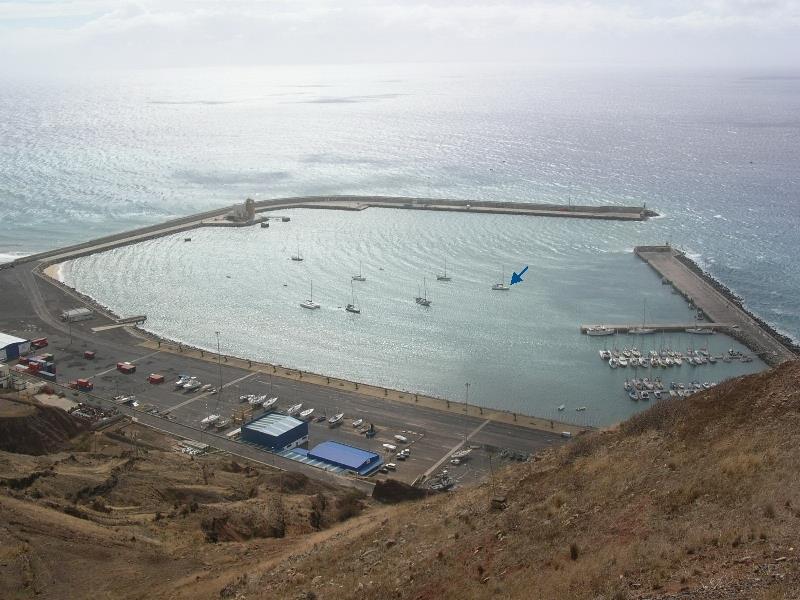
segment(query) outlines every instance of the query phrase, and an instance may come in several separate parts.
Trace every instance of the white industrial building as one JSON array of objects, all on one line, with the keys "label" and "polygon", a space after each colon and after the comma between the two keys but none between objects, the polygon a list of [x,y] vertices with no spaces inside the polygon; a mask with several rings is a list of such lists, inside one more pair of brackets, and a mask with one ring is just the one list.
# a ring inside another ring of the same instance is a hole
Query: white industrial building
[{"label": "white industrial building", "polygon": [[26,354],[30,349],[30,341],[8,334],[0,332],[0,362],[8,362],[16,359],[21,355]]}]

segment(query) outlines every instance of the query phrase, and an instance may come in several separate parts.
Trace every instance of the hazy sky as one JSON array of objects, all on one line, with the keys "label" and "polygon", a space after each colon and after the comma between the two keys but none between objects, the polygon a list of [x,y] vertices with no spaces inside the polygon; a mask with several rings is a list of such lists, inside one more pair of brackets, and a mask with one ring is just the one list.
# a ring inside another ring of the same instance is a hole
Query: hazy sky
[{"label": "hazy sky", "polygon": [[0,68],[31,69],[317,63],[451,61],[510,61],[540,64],[598,64],[671,66],[792,67],[800,64],[800,0],[525,0],[337,0],[141,0],[133,2],[109,0],[0,0]]}]

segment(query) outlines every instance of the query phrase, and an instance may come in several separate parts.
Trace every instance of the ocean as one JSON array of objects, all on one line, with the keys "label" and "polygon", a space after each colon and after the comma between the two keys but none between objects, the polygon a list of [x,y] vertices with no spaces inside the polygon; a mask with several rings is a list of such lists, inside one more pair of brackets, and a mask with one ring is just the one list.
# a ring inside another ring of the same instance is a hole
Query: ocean
[{"label": "ocean", "polygon": [[[539,219],[510,222],[369,211],[358,217],[325,214],[293,219],[292,227],[269,229],[282,244],[261,257],[279,265],[293,241],[305,240],[305,251],[323,257],[327,248],[341,261],[329,276],[314,271],[326,262],[308,260],[296,286],[312,278],[329,305],[347,302],[348,276],[360,256],[373,269],[402,259],[385,294],[401,304],[445,257],[473,295],[504,266],[508,272],[530,262],[531,284],[499,302],[510,302],[549,287],[574,314],[558,322],[571,328],[613,310],[600,286],[628,290],[622,316],[639,318],[642,290],[660,297],[660,287],[628,275],[642,269],[630,255],[633,245],[671,241],[744,299],[748,308],[794,339],[800,338],[798,243],[800,156],[800,78],[792,73],[704,72],[549,71],[509,65],[362,65],[356,66],[143,71],[0,80],[0,260],[243,200],[311,194],[383,194],[490,200],[599,204],[645,204],[664,215],[647,223],[617,224]],[[455,371],[452,382],[433,390],[441,374],[420,372],[425,348],[408,349],[409,365],[380,375],[399,386],[452,395],[486,357],[487,347],[459,334],[438,350],[453,353],[447,368]],[[421,331],[413,338],[433,345],[455,327],[493,340],[508,338],[519,321],[489,317],[492,300],[476,296],[474,306],[460,302],[457,294],[432,288],[436,303],[427,317],[455,319],[446,330]],[[129,275],[104,276],[107,289],[93,288],[100,301],[126,308],[143,303],[141,285],[125,289]],[[489,360],[494,371],[475,375],[516,385],[523,362]],[[270,338],[270,349],[249,349],[277,362],[301,364],[299,352]],[[343,347],[308,354],[301,363],[315,371],[335,366]],[[372,311],[407,320],[377,296],[364,295],[363,323],[377,317]],[[287,316],[297,294],[285,298],[286,339],[303,340],[302,324]],[[524,407],[525,395],[542,384],[553,395],[540,376],[523,379],[513,401]],[[185,280],[196,294],[211,298],[217,278],[207,271],[208,283],[192,281],[188,270]],[[204,233],[228,257],[227,240],[260,232]],[[662,307],[651,297],[654,316],[684,310],[672,295]],[[510,314],[524,322],[536,319],[537,302]],[[173,259],[189,269],[189,248],[180,248]],[[75,265],[72,271],[87,287],[95,277]],[[203,319],[194,324],[193,340],[207,340]],[[497,403],[502,388],[488,386],[486,403]],[[249,253],[261,248],[260,240],[242,243]],[[278,271],[272,283],[282,282],[294,273]],[[353,361],[371,376],[363,354]],[[265,290],[245,287],[244,299]],[[150,312],[150,324],[169,321]],[[558,284],[557,270],[571,283]],[[147,261],[133,254],[132,265]],[[556,363],[569,357],[556,351]],[[242,307],[250,320],[252,306]],[[341,343],[341,330],[331,337]]]}]

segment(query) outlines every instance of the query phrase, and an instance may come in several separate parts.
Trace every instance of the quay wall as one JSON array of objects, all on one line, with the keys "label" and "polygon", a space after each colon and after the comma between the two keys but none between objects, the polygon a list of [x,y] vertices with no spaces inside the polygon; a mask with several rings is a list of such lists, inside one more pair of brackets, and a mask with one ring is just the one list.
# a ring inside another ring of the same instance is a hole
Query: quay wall
[{"label": "quay wall", "polygon": [[697,308],[708,314],[709,312],[702,302],[690,295],[679,281],[675,281],[669,277],[648,258],[646,254],[666,255],[687,269],[691,275],[710,287],[721,299],[732,307],[734,316],[729,325],[720,330],[736,339],[762,358],[769,366],[774,366],[786,360],[796,359],[800,351],[800,347],[789,337],[780,333],[762,319],[756,316],[744,306],[742,298],[733,293],[730,289],[700,267],[697,263],[680,251],[666,245],[664,246],[639,246],[634,249],[634,253],[670,283],[676,291],[689,301],[697,303]]},{"label": "quay wall", "polygon": [[[370,206],[419,210],[446,210],[448,206],[453,210],[467,211],[471,208],[478,208],[480,213],[499,212],[506,214],[526,214],[538,216],[557,216],[594,219],[644,220],[658,213],[643,207],[617,206],[608,205],[596,206],[544,204],[539,203],[503,202],[376,196],[305,196],[255,201],[255,205],[258,212],[280,208],[323,208],[345,210],[361,210]],[[115,234],[109,235],[64,247],[21,257],[9,263],[0,264],[0,270],[31,262],[48,260],[54,257],[64,260],[87,255],[99,250],[106,250],[204,226],[247,226],[261,221],[238,223],[219,221],[208,223],[208,219],[217,219],[232,211],[234,204]],[[341,203],[351,202],[362,206],[347,207]],[[330,203],[329,207],[319,203]]]},{"label": "quay wall", "polygon": [[762,328],[767,333],[778,340],[788,349],[796,354],[800,354],[800,346],[790,337],[776,330],[772,326],[745,307],[743,299],[699,266],[695,261],[688,257],[683,252],[677,252],[676,258],[704,280],[740,310],[746,314]]}]

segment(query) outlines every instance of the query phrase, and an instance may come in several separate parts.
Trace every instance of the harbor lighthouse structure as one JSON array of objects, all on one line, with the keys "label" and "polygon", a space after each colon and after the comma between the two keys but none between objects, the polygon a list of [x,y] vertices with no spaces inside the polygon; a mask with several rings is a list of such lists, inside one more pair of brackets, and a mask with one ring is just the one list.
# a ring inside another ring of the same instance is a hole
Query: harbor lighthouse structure
[{"label": "harbor lighthouse structure", "polygon": [[231,212],[225,217],[229,220],[239,222],[253,222],[255,219],[255,201],[251,198],[247,198],[243,204],[235,206]]}]

